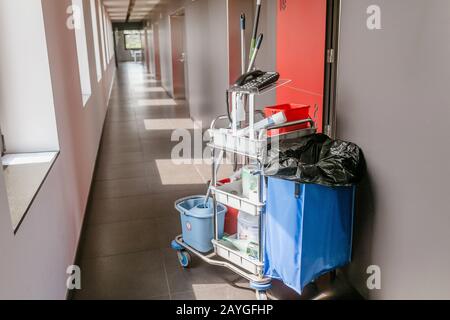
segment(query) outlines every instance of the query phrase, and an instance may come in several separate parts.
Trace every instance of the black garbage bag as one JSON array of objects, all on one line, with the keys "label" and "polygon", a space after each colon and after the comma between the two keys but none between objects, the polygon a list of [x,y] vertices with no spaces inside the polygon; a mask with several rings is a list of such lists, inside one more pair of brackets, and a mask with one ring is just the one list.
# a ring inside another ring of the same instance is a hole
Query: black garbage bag
[{"label": "black garbage bag", "polygon": [[272,145],[265,171],[266,175],[306,184],[317,184],[331,187],[348,186],[358,183],[361,179],[363,174],[364,161],[361,149],[356,145],[352,143],[338,140],[333,140],[323,134],[316,134],[298,139],[281,141],[278,147]]}]

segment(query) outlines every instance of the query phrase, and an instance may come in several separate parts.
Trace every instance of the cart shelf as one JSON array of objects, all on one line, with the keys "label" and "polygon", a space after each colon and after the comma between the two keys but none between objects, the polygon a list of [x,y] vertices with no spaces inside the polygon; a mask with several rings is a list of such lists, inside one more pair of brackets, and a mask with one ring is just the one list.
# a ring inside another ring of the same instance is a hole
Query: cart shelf
[{"label": "cart shelf", "polygon": [[241,252],[234,248],[227,242],[223,240],[212,240],[213,243],[216,250],[216,254],[221,257],[239,267],[259,277],[263,275],[264,264],[246,254]]},{"label": "cart shelf", "polygon": [[219,129],[211,129],[210,134],[212,138],[212,142],[208,144],[209,147],[221,150],[232,153],[234,153],[254,159],[262,160],[265,158],[267,151],[267,139],[251,139],[247,137],[238,137],[234,135],[231,130]]},{"label": "cart shelf", "polygon": [[247,213],[254,216],[259,216],[263,210],[265,204],[258,201],[253,201],[242,196],[242,184],[241,180],[236,182],[231,183],[218,187],[212,187],[213,194],[216,196],[216,200],[220,203],[227,206]]},{"label": "cart shelf", "polygon": [[[268,154],[269,146],[276,141],[279,141],[299,138],[310,135],[315,134],[317,130],[314,126],[310,128],[296,130],[270,137],[263,135],[263,139],[251,139],[247,137],[240,137],[233,135],[232,130],[222,129],[210,129],[211,142],[207,145],[211,148],[237,154],[243,156],[259,161],[264,164]],[[314,123],[310,119],[293,122],[290,124],[307,123],[309,122]],[[276,126],[269,129],[275,129],[279,126]]]}]

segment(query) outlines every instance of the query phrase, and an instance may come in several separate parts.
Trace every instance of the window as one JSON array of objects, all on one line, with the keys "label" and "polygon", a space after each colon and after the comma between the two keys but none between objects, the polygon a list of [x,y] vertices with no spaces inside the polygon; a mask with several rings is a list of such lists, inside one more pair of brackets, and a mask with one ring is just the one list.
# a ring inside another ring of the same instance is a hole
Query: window
[{"label": "window", "polygon": [[103,8],[100,1],[98,3],[98,15],[100,19],[99,23],[100,27],[101,46],[102,50],[103,64],[103,69],[106,70],[107,66],[107,62],[105,46],[105,41],[104,24],[103,20],[104,22]]},{"label": "window", "polygon": [[141,35],[140,31],[124,31],[125,46],[126,50],[141,50],[142,48],[142,42]]},{"label": "window", "polygon": [[[0,30],[0,36],[2,43],[0,54],[0,124],[4,148],[1,155],[0,178],[0,183],[4,184],[8,201],[9,212],[13,230],[17,231],[53,164],[58,154],[59,148],[53,97],[53,93],[45,28],[42,11],[41,2],[33,0],[22,0],[20,1],[0,1],[0,19],[2,26]],[[16,22],[19,16],[23,19],[21,24]],[[18,39],[27,39],[19,42]],[[0,214],[6,213],[1,210]]]},{"label": "window", "polygon": [[77,51],[79,68],[80,80],[83,102],[83,106],[86,106],[88,100],[92,93],[91,89],[91,85],[88,54],[84,16],[83,0],[72,0],[72,15],[73,15],[76,40]]},{"label": "window", "polygon": [[111,60],[114,56],[115,51],[114,42],[114,34],[113,27],[112,23],[110,19],[108,19],[109,32],[110,42],[110,46]]},{"label": "window", "polygon": [[107,18],[104,7],[102,7],[103,23],[103,27],[105,35],[105,47],[106,55],[107,61],[106,59],[107,65],[110,61],[110,53],[109,48],[110,48],[109,44],[108,29]]},{"label": "window", "polygon": [[91,8],[92,25],[93,31],[94,48],[95,52],[96,64],[97,80],[100,81],[102,77],[102,74],[101,63],[99,37],[98,33],[97,12],[96,0],[90,0]]}]

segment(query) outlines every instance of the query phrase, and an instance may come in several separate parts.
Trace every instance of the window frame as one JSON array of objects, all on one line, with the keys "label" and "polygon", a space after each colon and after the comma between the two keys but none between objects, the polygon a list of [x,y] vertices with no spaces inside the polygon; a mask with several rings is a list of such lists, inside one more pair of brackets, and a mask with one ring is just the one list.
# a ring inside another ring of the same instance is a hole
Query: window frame
[{"label": "window frame", "polygon": [[[143,50],[143,46],[142,39],[141,35],[137,33],[135,34],[128,34],[124,33],[124,44],[125,50],[130,51],[134,51]],[[128,48],[127,43],[127,37],[130,36],[139,36],[140,40],[140,48]]]},{"label": "window frame", "polygon": [[80,10],[79,17],[74,16],[74,19],[79,18],[79,28],[74,29],[76,40],[77,55],[80,83],[81,89],[82,103],[83,107],[86,107],[92,95],[92,88],[91,75],[88,46],[86,24],[85,8],[84,5],[83,0],[71,0],[72,6],[72,14],[75,14],[75,9]]},{"label": "window frame", "polygon": [[100,48],[101,44],[100,42],[99,31],[97,10],[97,0],[90,0],[91,16],[92,27],[93,37],[95,56],[97,79],[98,83],[102,79],[103,75],[101,55]]}]

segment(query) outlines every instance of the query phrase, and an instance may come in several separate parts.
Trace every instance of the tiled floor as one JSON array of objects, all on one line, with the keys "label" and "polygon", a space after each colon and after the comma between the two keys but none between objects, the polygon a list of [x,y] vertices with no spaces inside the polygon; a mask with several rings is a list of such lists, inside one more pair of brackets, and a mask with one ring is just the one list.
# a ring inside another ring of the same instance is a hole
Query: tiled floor
[{"label": "tiled floor", "polygon": [[[183,101],[173,101],[161,88],[160,84],[144,71],[142,65],[131,63],[120,66],[111,99],[106,121],[91,198],[86,218],[86,226],[82,239],[79,264],[82,272],[82,289],[74,294],[74,299],[254,299],[256,294],[248,288],[248,283],[228,270],[207,265],[194,258],[192,269],[185,270],[180,267],[175,253],[170,248],[170,242],[181,230],[179,217],[173,205],[175,200],[190,195],[205,194],[209,171],[205,165],[192,165],[174,166],[170,161],[172,149],[178,142],[171,142],[172,131],[176,126],[192,130],[193,126],[189,119],[189,110]],[[274,291],[279,298],[300,298],[278,284]],[[315,285],[307,296],[311,297],[320,293]]]}]

